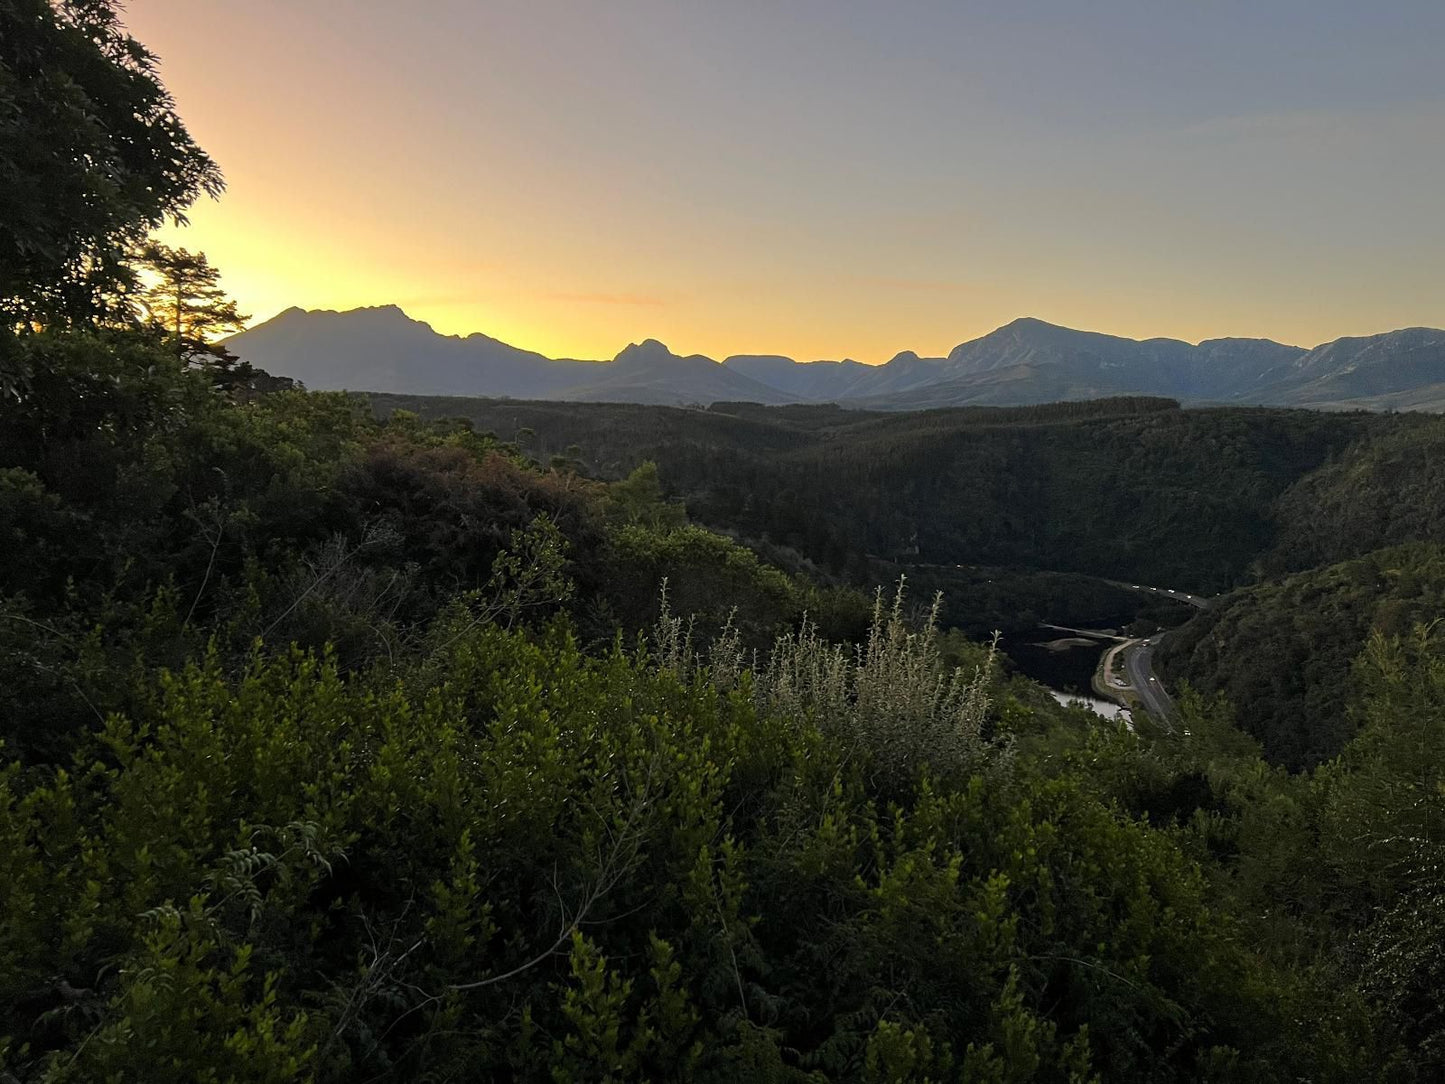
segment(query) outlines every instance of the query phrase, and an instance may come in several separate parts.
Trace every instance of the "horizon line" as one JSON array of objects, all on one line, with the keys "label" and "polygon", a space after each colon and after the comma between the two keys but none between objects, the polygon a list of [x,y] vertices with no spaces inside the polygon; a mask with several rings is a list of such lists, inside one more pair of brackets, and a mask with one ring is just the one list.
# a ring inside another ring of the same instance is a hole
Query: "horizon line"
[{"label": "horizon line", "polygon": [[1445,331],[1422,324],[1405,326],[1361,335],[1344,335],[1309,346],[1283,342],[1263,336],[1213,336],[1195,341],[1167,335],[1140,338],[1059,324],[1034,316],[1018,316],[974,338],[962,340],[942,355],[929,355],[910,349],[897,350],[886,362],[860,361],[850,357],[801,359],[775,352],[735,352],[720,358],[700,353],[682,353],[652,335],[628,343],[609,358],[554,357],[532,348],[517,345],[480,330],[463,333],[440,332],[429,322],[411,315],[399,302],[357,305],[347,309],[309,308],[299,305],[290,305],[220,341],[226,342],[254,331],[290,313],[342,316],[360,312],[394,310],[410,322],[425,327],[432,335],[464,342],[473,337],[486,338],[520,352],[535,354],[548,360],[584,363],[609,363],[628,349],[656,341],[675,357],[702,357],[721,365],[734,358],[772,357],[784,359],[796,365],[849,363],[877,367],[910,355],[921,360],[944,360],[954,351],[1017,324],[1032,323],[1076,334],[1094,335],[1140,344],[1155,342],[1175,342],[1196,348],[1210,342],[1233,341],[1264,342],[1308,352],[1345,340],[1367,338],[1415,330]]}]

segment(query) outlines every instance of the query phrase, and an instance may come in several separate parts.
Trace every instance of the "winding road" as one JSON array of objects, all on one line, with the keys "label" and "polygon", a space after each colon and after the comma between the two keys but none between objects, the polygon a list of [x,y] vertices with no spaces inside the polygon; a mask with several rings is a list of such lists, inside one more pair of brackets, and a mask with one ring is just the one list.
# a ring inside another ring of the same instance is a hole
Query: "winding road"
[{"label": "winding road", "polygon": [[[1178,716],[1177,707],[1160,680],[1153,672],[1152,661],[1154,650],[1166,633],[1158,633],[1145,638],[1125,641],[1107,653],[1101,663],[1101,672],[1095,678],[1095,692],[1124,703],[1135,698],[1146,712],[1167,732],[1172,733]],[[1212,600],[1172,589],[1124,583],[1120,581],[1106,581],[1131,590],[1171,598],[1201,610],[1209,608]],[[1115,665],[1115,656],[1121,665],[1125,686],[1110,680],[1110,674],[1119,672]]]},{"label": "winding road", "polygon": [[1187,604],[1198,609],[1208,609],[1212,601],[1206,597],[1173,590],[1173,589],[1128,583],[1121,581],[1101,578],[1103,582],[1122,588],[1142,593],[1170,598]]},{"label": "winding road", "polygon": [[1159,636],[1140,640],[1122,649],[1124,668],[1129,684],[1150,715],[1169,731],[1173,731],[1173,722],[1177,715],[1177,708],[1160,681],[1152,672],[1152,655]]}]

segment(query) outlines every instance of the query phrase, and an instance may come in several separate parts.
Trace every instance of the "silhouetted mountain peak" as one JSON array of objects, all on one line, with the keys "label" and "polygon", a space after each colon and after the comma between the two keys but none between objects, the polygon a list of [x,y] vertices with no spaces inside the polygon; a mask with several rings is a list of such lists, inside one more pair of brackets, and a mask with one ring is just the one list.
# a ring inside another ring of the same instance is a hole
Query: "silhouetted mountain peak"
[{"label": "silhouetted mountain peak", "polygon": [[657,338],[631,343],[610,362],[556,361],[476,332],[465,337],[442,335],[393,304],[342,311],[290,309],[226,341],[234,352],[271,373],[296,377],[312,388],[688,404],[718,401],[821,402],[900,409],[969,404],[1013,404],[1118,395],[1159,395],[1188,401],[1389,407],[1445,401],[1445,330],[1414,326],[1371,336],[1341,338],[1309,350],[1258,338],[1217,338],[1195,345],[1169,338],[1138,340],[1063,327],[1035,317],[1022,317],[952,350],[947,359],[920,357],[914,350],[901,351],[883,366],[846,362],[797,362],[780,355],[734,355],[723,364],[702,355],[678,356]]},{"label": "silhouetted mountain peak", "polygon": [[631,343],[615,356],[614,361],[618,363],[634,363],[638,362],[664,360],[674,356],[668,347],[657,339],[649,338],[639,343]]},{"label": "silhouetted mountain peak", "polygon": [[1197,345],[1201,348],[1241,347],[1252,346],[1267,348],[1277,347],[1292,350],[1303,350],[1304,348],[1292,346],[1271,339],[1259,337],[1220,337],[1203,340]]},{"label": "silhouetted mountain peak", "polygon": [[697,354],[682,356],[675,354],[662,342],[650,338],[638,343],[631,343],[615,356],[614,363],[625,368],[661,366],[695,366],[702,364],[709,366],[718,366],[717,362],[710,358]]},{"label": "silhouetted mountain peak", "polygon": [[327,310],[312,310],[311,315],[330,317],[344,317],[374,325],[378,324],[399,326],[418,326],[431,327],[422,321],[413,318],[396,304],[365,306],[343,311]]},{"label": "silhouetted mountain peak", "polygon": [[1015,319],[999,327],[994,333],[1004,332],[1023,333],[1045,331],[1070,331],[1074,330],[1031,316],[1023,316]]},{"label": "silhouetted mountain peak", "polygon": [[371,328],[423,329],[429,333],[435,334],[430,325],[412,317],[395,304],[373,306],[363,306],[346,310],[320,309],[306,309],[296,306],[289,307],[270,319],[254,326],[249,330],[254,331],[279,324],[291,325],[314,324],[344,324],[350,326]]}]

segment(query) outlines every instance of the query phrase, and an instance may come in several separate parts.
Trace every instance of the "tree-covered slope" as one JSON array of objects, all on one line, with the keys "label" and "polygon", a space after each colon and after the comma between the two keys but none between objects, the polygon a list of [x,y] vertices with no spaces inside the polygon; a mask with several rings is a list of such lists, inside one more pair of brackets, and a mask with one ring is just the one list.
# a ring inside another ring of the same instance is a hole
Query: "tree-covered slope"
[{"label": "tree-covered slope", "polygon": [[[409,1079],[456,1071],[513,1076],[867,1079],[870,1065],[1045,1078],[1085,1068],[1121,1079],[1193,1078],[1226,1050],[1260,1046],[1278,995],[1224,996],[1247,961],[1205,896],[1207,885],[1176,846],[1067,779],[1031,769],[1011,748],[1077,722],[999,679],[984,650],[953,643],[946,663],[933,628],[911,626],[903,608],[858,615],[848,592],[821,592],[767,567],[733,542],[686,524],[646,469],[609,486],[528,461],[513,445],[402,414],[379,425],[343,397],[286,391],[234,403],[144,335],[36,335],[23,340],[28,390],[1,407],[6,434],[43,433],[4,444],[7,542],[28,558],[6,566],[0,610],[7,713],[0,787],[0,1064],[25,1078]],[[816,621],[829,614],[865,644],[831,646]]]},{"label": "tree-covered slope", "polygon": [[1070,571],[1213,593],[1243,581],[1253,561],[1274,544],[1274,503],[1286,488],[1358,440],[1395,424],[1386,417],[1243,409],[1182,411],[1166,400],[1118,400],[1028,408],[937,411],[895,416],[801,407],[775,409],[726,404],[701,412],[623,406],[373,397],[379,412],[406,404],[430,416],[463,415],[480,428],[519,438],[541,458],[573,446],[582,463],[603,476],[622,474],[644,459],[656,461],[667,491],[684,499],[700,521],[794,549],[826,567],[864,573],[864,555],[940,564],[977,564]]},{"label": "tree-covered slope", "polygon": [[[20,340],[24,392],[0,403],[7,544],[25,557],[2,570],[0,661],[6,672],[0,801],[0,1066],[19,1079],[417,1079],[461,1073],[530,1079],[1089,1079],[1358,1079],[1382,1065],[1423,1080],[1434,1062],[1398,1037],[1431,1032],[1409,998],[1429,962],[1391,988],[1381,962],[1409,936],[1344,914],[1363,905],[1358,869],[1308,884],[1312,908],[1266,930],[1244,902],[1315,860],[1309,846],[1260,827],[1300,785],[1269,772],[1195,704],[1176,735],[1114,731],[999,673],[988,652],[886,605],[870,616],[854,592],[811,585],[687,520],[657,467],[600,482],[466,425],[395,413],[382,422],[345,397],[288,391],[232,398],[143,332],[33,334]],[[995,453],[1043,456],[1050,434],[1096,467],[1141,448],[1184,478],[1202,478],[1207,456],[1270,490],[1359,420],[1289,415],[1273,430],[1233,411],[1193,415],[1141,405],[954,419],[847,419],[860,449],[908,448],[887,462],[843,454],[836,413],[793,410],[785,427],[743,411],[714,418],[715,434],[771,442],[784,471],[830,454],[855,487]],[[1303,958],[1283,950],[1326,922],[1375,938],[1368,968],[1321,942]],[[1371,799],[1342,776],[1334,809]],[[1371,883],[1381,907],[1405,908],[1404,894]],[[1394,999],[1377,1012],[1362,999],[1377,987]],[[1395,716],[1376,706],[1376,742]]]},{"label": "tree-covered slope", "polygon": [[1281,497],[1278,511],[1279,537],[1264,563],[1267,572],[1300,570],[1338,561],[1375,549],[1414,540],[1445,541],[1445,422],[1423,415],[1392,416],[1391,424],[1378,430],[1373,439],[1356,443],[1320,469],[1302,478]]},{"label": "tree-covered slope", "polygon": [[1207,694],[1221,693],[1233,704],[1239,725],[1259,740],[1269,761],[1298,770],[1337,756],[1355,730],[1356,681],[1351,668],[1372,634],[1402,636],[1418,623],[1430,624],[1445,610],[1445,549],[1437,544],[1416,543],[1372,552],[1365,556],[1231,593],[1165,639],[1157,654],[1169,683],[1187,681]]}]

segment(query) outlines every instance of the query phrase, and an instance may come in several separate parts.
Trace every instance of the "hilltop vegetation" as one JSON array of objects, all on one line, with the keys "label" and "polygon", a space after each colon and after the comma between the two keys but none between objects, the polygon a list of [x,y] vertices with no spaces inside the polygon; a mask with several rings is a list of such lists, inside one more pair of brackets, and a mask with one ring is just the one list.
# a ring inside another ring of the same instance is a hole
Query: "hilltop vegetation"
[{"label": "hilltop vegetation", "polygon": [[1138,399],[897,415],[818,407],[719,404],[704,412],[635,406],[373,398],[376,410],[406,403],[434,417],[458,414],[606,478],[625,470],[640,457],[656,460],[664,491],[685,502],[698,520],[742,538],[779,562],[859,584],[909,573],[921,588],[945,590],[947,620],[975,635],[1096,619],[1168,626],[1187,620],[1188,611],[1150,608],[1127,584],[1161,585],[1205,595],[1241,588],[1166,642],[1160,656],[1171,680],[1226,694],[1271,761],[1297,770],[1337,755],[1352,730],[1350,665],[1374,628],[1394,635],[1433,617],[1434,551],[1391,549],[1407,542],[1445,543],[1445,421],[1426,415],[1325,414],[1261,409],[1182,410],[1168,400]]},{"label": "hilltop vegetation", "polygon": [[1404,416],[1354,444],[1281,494],[1274,513],[1276,536],[1255,566],[1264,581],[1228,596],[1164,642],[1159,656],[1171,681],[1186,680],[1207,691],[1221,691],[1237,706],[1241,725],[1262,742],[1270,761],[1298,769],[1336,757],[1355,728],[1360,709],[1350,662],[1362,652],[1372,632],[1402,636],[1416,623],[1430,624],[1439,617],[1445,582],[1439,547],[1445,543],[1445,487],[1438,450],[1445,444],[1445,421],[1427,416]]},{"label": "hilltop vegetation", "polygon": [[1357,442],[1323,468],[1303,478],[1282,497],[1278,508],[1279,536],[1264,564],[1268,572],[1295,571],[1341,561],[1376,549],[1419,540],[1445,541],[1445,421],[1432,416],[1398,416],[1372,440]]},{"label": "hilltop vegetation", "polygon": [[[978,649],[949,648],[961,675],[943,689],[933,635],[884,610],[855,666],[801,612],[828,613],[827,595],[765,566],[728,540],[685,524],[645,470],[612,487],[528,462],[518,450],[459,427],[372,421],[342,397],[286,391],[235,404],[141,331],[29,336],[20,343],[26,392],[4,405],[8,541],[32,558],[4,569],[7,767],[0,790],[5,930],[0,950],[7,1063],[25,1076],[274,1079],[418,1074],[463,1064],[493,1072],[592,1079],[600,1069],[705,1079],[804,1071],[849,1079],[873,1064],[970,1073],[1105,1066],[1123,1076],[1190,1075],[1220,1044],[1250,1045],[1259,1019],[1215,1003],[1222,978],[1244,965],[1187,861],[1169,841],[1117,815],[1069,778],[1036,773],[1007,750],[1068,717],[1019,702]],[[655,600],[665,575],[671,604],[736,613],[729,629],[699,624],[694,642]],[[839,626],[867,626],[868,612],[832,591]],[[624,634],[583,651],[580,630],[607,622]],[[745,640],[782,636],[753,673]],[[1200,982],[1199,952],[1216,957],[1220,983]],[[1075,887],[1063,871],[1082,861],[1100,871]],[[1077,987],[1081,995],[1059,1016],[1056,992]],[[920,956],[917,925],[936,931]]]}]

